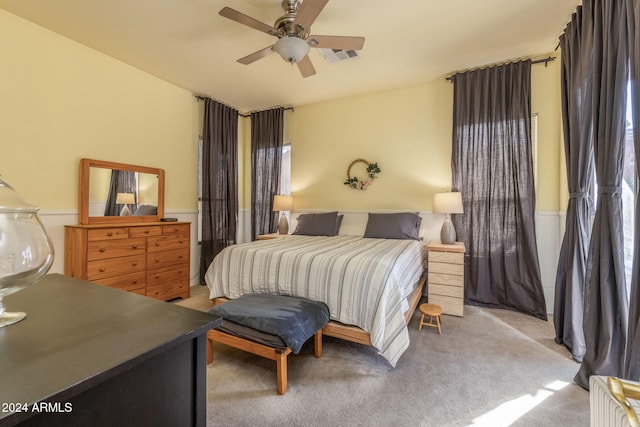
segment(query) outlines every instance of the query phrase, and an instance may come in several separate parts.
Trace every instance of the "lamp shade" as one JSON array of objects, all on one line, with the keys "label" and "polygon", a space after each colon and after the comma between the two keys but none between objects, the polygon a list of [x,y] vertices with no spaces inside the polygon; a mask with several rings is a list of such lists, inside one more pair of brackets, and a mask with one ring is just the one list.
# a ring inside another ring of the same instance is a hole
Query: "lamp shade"
[{"label": "lamp shade", "polygon": [[279,39],[275,44],[273,49],[286,61],[294,64],[300,62],[307,54],[309,50],[309,46],[305,40],[294,36],[286,36]]},{"label": "lamp shade", "polygon": [[433,206],[433,212],[438,213],[456,214],[463,213],[463,207],[461,193],[459,192],[446,192],[444,193],[437,193],[434,195]]},{"label": "lamp shade", "polygon": [[273,211],[291,211],[293,206],[292,196],[286,195],[274,195]]},{"label": "lamp shade", "polygon": [[117,193],[116,202],[116,204],[134,204],[135,202],[134,194],[132,193]]}]

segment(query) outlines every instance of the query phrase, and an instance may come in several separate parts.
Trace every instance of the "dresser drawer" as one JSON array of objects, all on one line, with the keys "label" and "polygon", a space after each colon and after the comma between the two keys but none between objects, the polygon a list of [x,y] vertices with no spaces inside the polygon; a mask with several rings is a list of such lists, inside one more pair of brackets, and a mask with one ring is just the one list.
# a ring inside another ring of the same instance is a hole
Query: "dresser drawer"
[{"label": "dresser drawer", "polygon": [[429,262],[436,262],[454,264],[464,264],[464,253],[448,252],[428,251],[428,258]]},{"label": "dresser drawer", "polygon": [[158,236],[162,235],[162,226],[144,226],[140,227],[131,227],[129,232],[131,237],[143,237]]},{"label": "dresser drawer", "polygon": [[429,293],[429,297],[435,295],[455,297],[460,299],[464,298],[464,287],[441,285],[442,284],[433,283],[429,282],[428,287]]},{"label": "dresser drawer", "polygon": [[117,275],[126,274],[146,270],[145,263],[145,254],[139,255],[101,260],[89,261],[87,264],[87,280],[91,281]]},{"label": "dresser drawer", "polygon": [[133,291],[138,289],[142,289],[142,294],[144,295],[146,280],[146,275],[145,271],[139,271],[137,272],[121,275],[95,280],[95,282],[106,286],[128,291]]},{"label": "dresser drawer", "polygon": [[121,239],[125,239],[129,238],[129,227],[121,227],[119,228],[94,229],[87,230],[87,240],[90,241],[102,240]]},{"label": "dresser drawer", "polygon": [[183,263],[172,266],[152,269],[149,270],[147,276],[147,287],[174,281],[178,281],[189,278],[189,263]]},{"label": "dresser drawer", "polygon": [[459,274],[450,274],[440,273],[429,270],[428,273],[428,280],[429,284],[433,284],[432,283],[445,285],[459,287],[464,287],[464,277],[461,273]]},{"label": "dresser drawer", "polygon": [[188,279],[183,280],[174,282],[162,285],[151,286],[147,286],[146,291],[146,296],[162,300],[167,300],[179,297],[185,298],[189,298],[189,288]]},{"label": "dresser drawer", "polygon": [[187,234],[177,234],[175,235],[168,235],[156,237],[152,237],[148,238],[147,243],[148,243],[147,252],[155,252],[171,250],[176,249],[189,248],[190,240],[190,236]]},{"label": "dresser drawer", "polygon": [[166,235],[177,234],[189,234],[190,232],[190,225],[189,223],[185,223],[183,224],[173,224],[163,225],[162,228],[162,234]]},{"label": "dresser drawer", "polygon": [[463,265],[443,263],[431,261],[431,256],[428,265],[428,274],[437,273],[442,273],[452,275],[464,275],[464,270]]},{"label": "dresser drawer", "polygon": [[87,247],[87,260],[89,261],[112,258],[141,254],[146,252],[146,238],[131,238],[129,239],[106,240],[100,241],[89,241]]},{"label": "dresser drawer", "polygon": [[189,249],[187,248],[180,249],[167,251],[158,252],[147,254],[147,264],[148,268],[160,267],[174,264],[183,263],[189,259]]}]

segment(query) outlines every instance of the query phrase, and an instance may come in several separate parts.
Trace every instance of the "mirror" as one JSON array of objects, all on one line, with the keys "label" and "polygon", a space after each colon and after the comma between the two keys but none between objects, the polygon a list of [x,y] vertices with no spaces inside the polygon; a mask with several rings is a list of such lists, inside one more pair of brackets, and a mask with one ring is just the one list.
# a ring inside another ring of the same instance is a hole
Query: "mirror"
[{"label": "mirror", "polygon": [[158,222],[164,215],[164,170],[156,168],[88,159],[80,159],[79,215],[79,224]]}]

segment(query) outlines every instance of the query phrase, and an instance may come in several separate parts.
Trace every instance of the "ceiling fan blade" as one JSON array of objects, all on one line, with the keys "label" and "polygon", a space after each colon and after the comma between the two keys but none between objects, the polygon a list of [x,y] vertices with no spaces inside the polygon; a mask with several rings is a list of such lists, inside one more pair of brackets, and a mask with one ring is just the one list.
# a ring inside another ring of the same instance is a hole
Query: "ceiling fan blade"
[{"label": "ceiling fan blade", "polygon": [[297,65],[303,77],[308,77],[317,73],[308,55],[306,55],[302,60],[297,63]]},{"label": "ceiling fan blade", "polygon": [[298,7],[295,18],[293,22],[293,27],[302,27],[303,30],[308,33],[311,26],[325,6],[329,0],[304,0]]},{"label": "ceiling fan blade", "polygon": [[311,47],[320,48],[325,48],[345,50],[360,50],[364,47],[365,37],[341,36],[330,36],[314,35],[308,37],[307,42]]},{"label": "ceiling fan blade", "polygon": [[264,57],[265,57],[274,52],[273,49],[273,45],[272,45],[248,55],[236,61],[242,64],[248,65]]},{"label": "ceiling fan blade", "polygon": [[271,35],[275,35],[276,33],[273,27],[268,25],[249,16],[228,7],[225,7],[218,13],[222,16],[260,31]]}]

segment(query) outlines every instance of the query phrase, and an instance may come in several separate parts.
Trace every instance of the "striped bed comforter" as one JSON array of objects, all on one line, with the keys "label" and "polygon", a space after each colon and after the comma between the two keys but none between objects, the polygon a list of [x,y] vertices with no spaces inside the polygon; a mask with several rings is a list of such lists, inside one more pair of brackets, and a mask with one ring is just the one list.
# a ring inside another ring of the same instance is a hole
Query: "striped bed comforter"
[{"label": "striped bed comforter", "polygon": [[331,318],[345,324],[357,326],[370,334],[372,344],[393,367],[410,343],[404,313],[408,308],[407,298],[417,283],[423,271],[424,247],[422,242],[410,240],[373,239],[343,235],[328,237],[292,235],[282,238],[234,245],[226,248],[216,256],[206,273],[205,278],[210,291],[210,298],[225,297],[233,299],[245,294],[256,293],[265,293],[296,296],[323,302],[329,307]]}]

